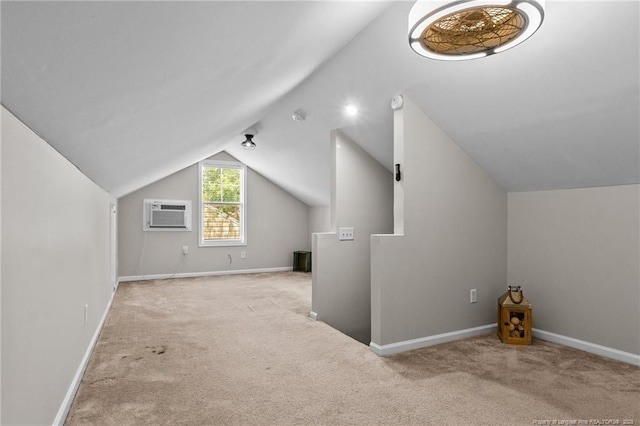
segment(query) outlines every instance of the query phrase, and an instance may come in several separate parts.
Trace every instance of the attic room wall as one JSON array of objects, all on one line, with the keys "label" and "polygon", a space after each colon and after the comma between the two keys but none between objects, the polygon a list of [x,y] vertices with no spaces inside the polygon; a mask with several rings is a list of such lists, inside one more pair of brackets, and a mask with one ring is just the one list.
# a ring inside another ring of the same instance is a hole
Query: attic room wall
[{"label": "attic room wall", "polygon": [[330,207],[320,206],[309,207],[309,246],[311,246],[311,239],[313,233],[317,233],[330,232],[332,228],[331,226]]},{"label": "attic room wall", "polygon": [[533,307],[534,328],[635,354],[640,354],[640,264],[639,232],[640,222],[639,201],[640,185],[514,193],[509,193],[508,283],[522,285]]},{"label": "attic room wall", "polygon": [[[2,139],[3,135],[0,134],[0,425],[2,422],[2,381],[1,377],[2,365],[2,198],[1,194],[2,180]],[[3,107],[0,113],[4,114],[5,112]],[[0,133],[1,133],[2,125],[0,120]]]},{"label": "attic room wall", "polygon": [[[507,194],[406,96],[403,108],[394,112],[394,162],[401,164],[402,180],[394,184],[395,231],[400,235],[372,235],[372,351],[384,354],[427,345],[439,339],[453,337],[444,333],[462,336],[477,332],[478,327],[488,329],[495,326],[496,299],[504,291],[507,275]],[[470,289],[477,289],[477,303],[470,304]]]},{"label": "attic room wall", "polygon": [[[118,223],[119,241],[119,276],[126,279],[161,274],[200,273],[292,268],[294,250],[309,251],[309,213],[306,205],[251,169],[247,167],[247,246],[198,247],[199,240],[198,229],[199,218],[198,207],[198,164],[195,164],[120,199]],[[142,232],[142,211],[144,198],[192,200],[192,230],[184,232]],[[238,161],[224,152],[211,157],[216,159]],[[176,270],[182,259],[182,248],[186,244],[189,248],[189,252],[180,268]],[[241,258],[241,251],[246,252],[246,258]]]},{"label": "attic room wall", "polygon": [[[334,131],[331,135],[332,163],[332,191],[331,221],[334,232],[313,234],[313,263],[312,310],[319,320],[366,344],[370,343],[370,280],[370,234],[391,231],[393,227],[393,198],[391,173],[340,132]],[[339,241],[336,231],[341,227],[354,227],[354,241]]]},{"label": "attic room wall", "polygon": [[[106,311],[113,293],[113,284],[110,280],[110,235],[109,231],[110,207],[116,200],[96,185],[9,112],[2,107],[2,243],[2,354],[1,358],[2,424],[52,424],[60,408]],[[88,308],[85,321],[85,304]]]}]

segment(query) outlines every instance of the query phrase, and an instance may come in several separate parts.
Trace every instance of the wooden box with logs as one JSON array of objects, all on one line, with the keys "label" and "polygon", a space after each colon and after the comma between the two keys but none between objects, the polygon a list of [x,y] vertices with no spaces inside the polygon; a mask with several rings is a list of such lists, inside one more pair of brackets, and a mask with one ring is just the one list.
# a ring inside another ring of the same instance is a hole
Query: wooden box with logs
[{"label": "wooden box with logs", "polygon": [[521,286],[509,286],[507,292],[498,299],[498,325],[497,330],[498,336],[503,343],[525,345],[531,344],[532,322],[532,307],[528,300],[523,294]]}]

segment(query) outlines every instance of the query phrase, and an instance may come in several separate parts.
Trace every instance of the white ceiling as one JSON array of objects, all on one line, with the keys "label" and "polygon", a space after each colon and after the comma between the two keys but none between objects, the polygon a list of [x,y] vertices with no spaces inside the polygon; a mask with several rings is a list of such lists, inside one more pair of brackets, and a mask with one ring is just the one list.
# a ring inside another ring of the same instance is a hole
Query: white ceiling
[{"label": "white ceiling", "polygon": [[[541,29],[522,45],[501,54],[478,60],[458,62],[431,61],[412,53],[407,42],[407,14],[413,2],[352,1],[217,2],[1,2],[1,103],[102,187],[119,197],[224,149],[310,205],[329,205],[329,131],[340,128],[387,168],[392,169],[392,112],[388,103],[395,93],[408,95],[504,188],[513,191],[640,183],[640,55],[639,1],[547,1],[547,15]],[[258,130],[254,152],[241,149],[242,134],[251,125]],[[344,117],[341,110],[347,101],[357,103],[362,113],[355,120]],[[291,114],[298,108],[306,112],[306,121],[292,121]]]}]

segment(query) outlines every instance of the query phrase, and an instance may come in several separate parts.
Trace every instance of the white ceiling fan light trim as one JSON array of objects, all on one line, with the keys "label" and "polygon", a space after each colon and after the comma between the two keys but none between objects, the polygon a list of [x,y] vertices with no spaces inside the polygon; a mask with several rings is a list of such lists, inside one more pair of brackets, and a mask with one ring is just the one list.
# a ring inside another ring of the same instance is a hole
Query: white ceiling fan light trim
[{"label": "white ceiling fan light trim", "polygon": [[[523,42],[533,35],[540,27],[544,19],[545,11],[545,0],[460,0],[456,1],[444,0],[418,0],[411,8],[408,18],[408,32],[409,44],[414,51],[422,56],[432,59],[441,60],[465,60],[481,58],[507,50]],[[524,20],[523,26],[515,37],[510,39],[505,42],[493,47],[487,47],[480,51],[468,53],[444,53],[434,50],[425,44],[424,37],[427,30],[443,18],[449,17],[458,13],[489,8],[506,9],[512,10]]]}]

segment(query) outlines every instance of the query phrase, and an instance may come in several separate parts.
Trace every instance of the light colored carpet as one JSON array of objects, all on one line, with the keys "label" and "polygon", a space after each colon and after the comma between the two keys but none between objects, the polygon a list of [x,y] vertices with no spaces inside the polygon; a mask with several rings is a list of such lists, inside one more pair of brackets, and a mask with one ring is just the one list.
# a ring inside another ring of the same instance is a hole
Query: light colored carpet
[{"label": "light colored carpet", "polygon": [[525,425],[580,421],[633,421],[640,426],[640,368],[535,339],[531,346],[504,346],[493,334],[418,350],[389,357],[377,357],[367,347],[324,324],[309,319],[311,289],[310,274],[293,272],[127,283],[121,285],[66,422],[70,425],[344,425],[380,424],[385,425]]}]

